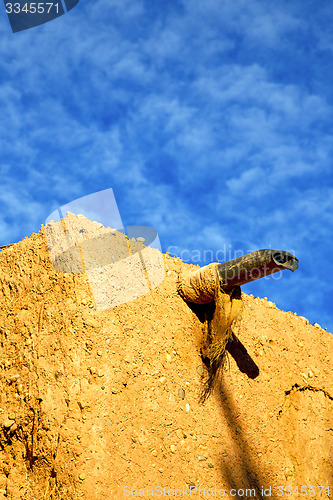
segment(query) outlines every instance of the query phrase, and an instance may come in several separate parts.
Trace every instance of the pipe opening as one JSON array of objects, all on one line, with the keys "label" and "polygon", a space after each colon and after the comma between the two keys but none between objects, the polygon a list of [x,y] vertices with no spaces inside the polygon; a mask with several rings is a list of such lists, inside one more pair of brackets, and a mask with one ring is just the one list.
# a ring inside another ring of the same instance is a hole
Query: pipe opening
[{"label": "pipe opening", "polygon": [[291,270],[291,271],[295,271],[298,267],[298,259],[288,252],[282,251],[273,251],[272,256],[273,259],[276,264],[284,267]]}]

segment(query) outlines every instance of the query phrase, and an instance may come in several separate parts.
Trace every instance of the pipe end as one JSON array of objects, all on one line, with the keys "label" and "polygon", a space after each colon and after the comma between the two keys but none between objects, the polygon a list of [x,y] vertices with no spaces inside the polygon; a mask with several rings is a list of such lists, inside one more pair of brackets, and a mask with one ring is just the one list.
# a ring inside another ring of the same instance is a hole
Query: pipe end
[{"label": "pipe end", "polygon": [[284,251],[272,250],[272,258],[276,264],[292,271],[293,273],[298,267],[298,259],[293,255],[288,252]]}]

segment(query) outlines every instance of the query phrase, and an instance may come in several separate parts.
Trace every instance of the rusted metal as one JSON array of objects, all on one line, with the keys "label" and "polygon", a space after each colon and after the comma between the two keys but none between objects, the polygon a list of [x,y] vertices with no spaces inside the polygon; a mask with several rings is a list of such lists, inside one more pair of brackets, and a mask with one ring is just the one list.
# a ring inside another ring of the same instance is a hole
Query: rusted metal
[{"label": "rusted metal", "polygon": [[236,286],[242,285],[280,271],[287,269],[294,271],[298,268],[298,259],[293,255],[286,251],[266,249],[262,249],[221,264],[218,264],[217,268],[221,289],[227,289]]}]

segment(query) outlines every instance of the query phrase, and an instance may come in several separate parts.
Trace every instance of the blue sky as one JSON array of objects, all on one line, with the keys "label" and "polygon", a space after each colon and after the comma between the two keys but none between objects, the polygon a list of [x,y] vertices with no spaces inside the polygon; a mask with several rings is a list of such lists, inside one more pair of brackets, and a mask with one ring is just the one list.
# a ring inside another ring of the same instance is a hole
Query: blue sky
[{"label": "blue sky", "polygon": [[15,242],[36,231],[54,209],[76,199],[112,187],[124,225],[151,225],[158,231],[163,251],[173,247],[173,254],[186,256],[185,260],[204,265],[203,250],[216,252],[226,249],[229,256],[262,248],[284,249],[294,252],[301,262],[296,273],[285,272],[280,280],[261,280],[243,287],[243,291],[273,300],[282,309],[296,312],[332,331],[332,262],[333,188],[332,184],[333,118],[333,14],[331,2],[306,0],[267,2],[263,0],[167,0],[80,0],[77,6],[64,16],[39,27],[12,34],[4,6],[0,5],[0,173],[0,244]]}]

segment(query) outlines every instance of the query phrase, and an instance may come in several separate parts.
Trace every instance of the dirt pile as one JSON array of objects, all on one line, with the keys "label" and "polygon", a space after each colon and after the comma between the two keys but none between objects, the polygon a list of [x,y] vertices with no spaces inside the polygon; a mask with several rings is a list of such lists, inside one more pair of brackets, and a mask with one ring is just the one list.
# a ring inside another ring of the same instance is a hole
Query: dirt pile
[{"label": "dirt pile", "polygon": [[[0,440],[0,497],[13,500],[76,499],[98,500],[138,496],[147,497],[190,496],[194,498],[278,498],[305,494],[317,499],[328,498],[333,476],[332,415],[333,398],[332,375],[333,336],[292,313],[280,311],[269,301],[242,294],[243,314],[235,334],[238,339],[229,344],[229,362],[219,386],[204,405],[198,403],[204,384],[205,369],[200,352],[205,325],[200,310],[187,304],[177,293],[177,279],[183,268],[188,266],[177,259],[164,255],[165,278],[159,285],[133,300],[102,310],[98,308],[87,273],[66,273],[55,269],[51,263],[46,230],[42,231],[0,252],[0,323],[1,345]],[[94,222],[71,216],[64,223],[77,223],[89,240]]]}]

